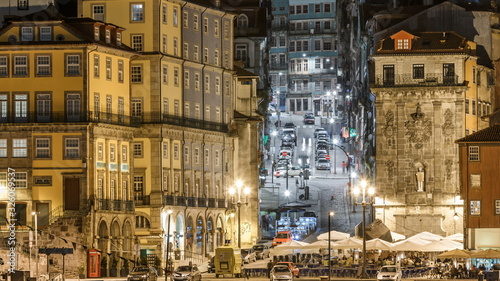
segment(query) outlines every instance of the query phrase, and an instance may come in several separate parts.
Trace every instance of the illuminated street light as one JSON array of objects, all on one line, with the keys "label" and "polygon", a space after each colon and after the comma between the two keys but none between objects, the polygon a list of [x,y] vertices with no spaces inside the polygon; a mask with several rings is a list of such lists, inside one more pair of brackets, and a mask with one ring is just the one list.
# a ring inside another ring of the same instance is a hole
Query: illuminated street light
[{"label": "illuminated street light", "polygon": [[[247,187],[243,188],[243,183],[239,180],[235,183],[236,187],[232,187],[229,189],[229,193],[232,199],[232,203],[236,205],[238,208],[238,248],[242,249],[241,248],[241,208],[242,204],[248,205],[248,196],[250,193],[250,189]],[[242,192],[244,196],[244,201],[242,201]]]},{"label": "illuminated street light", "polygon": [[273,138],[273,145],[272,152],[273,156],[272,171],[271,177],[272,181],[273,184],[274,182],[274,172],[276,163],[275,161],[275,157],[276,153],[275,152],[276,148],[276,144],[275,144],[278,133],[276,130],[273,130],[271,133],[271,134]]},{"label": "illuminated street light", "polygon": [[[355,196],[359,196],[360,192],[362,195],[362,202],[358,204],[362,205],[362,230],[363,246],[363,250],[362,248],[363,254],[362,267],[359,278],[364,279],[368,278],[366,270],[367,257],[366,256],[366,218],[365,220],[366,206],[368,205],[372,205],[371,199],[376,190],[372,187],[367,188],[367,183],[364,179],[360,182],[361,190],[358,187],[353,190]],[[366,191],[370,196],[370,202],[366,202]]]}]

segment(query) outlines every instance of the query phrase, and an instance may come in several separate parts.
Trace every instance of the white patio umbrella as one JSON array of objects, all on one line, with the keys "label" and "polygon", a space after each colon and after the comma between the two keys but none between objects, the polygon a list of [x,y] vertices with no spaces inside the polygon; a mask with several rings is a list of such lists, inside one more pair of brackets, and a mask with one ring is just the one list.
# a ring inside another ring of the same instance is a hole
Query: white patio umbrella
[{"label": "white patio umbrella", "polygon": [[436,257],[438,258],[469,258],[471,253],[470,251],[459,249],[454,249],[440,254]]},{"label": "white patio umbrella", "polygon": [[379,238],[374,238],[376,239],[373,239],[366,241],[366,249],[369,250],[374,250],[391,251],[393,246],[393,244]]},{"label": "white patio umbrella", "polygon": [[460,233],[455,233],[457,234],[453,234],[445,237],[445,239],[454,241],[459,242],[463,242],[464,238],[464,234]]},{"label": "white patio umbrella", "polygon": [[336,243],[333,242],[330,242],[330,243],[327,241],[321,240],[319,241],[318,241],[311,243],[308,245],[303,246],[303,249],[314,249],[329,248],[327,247],[332,246]]},{"label": "white patio umbrella", "polygon": [[273,248],[276,249],[290,249],[294,250],[297,249],[301,249],[305,246],[310,244],[309,243],[300,241],[292,240],[293,241],[285,242]]},{"label": "white patio umbrella", "polygon": [[442,235],[435,234],[428,232],[423,232],[416,234],[408,238],[408,239],[412,239],[416,238],[424,240],[433,241],[440,240],[444,238],[444,237],[440,236]]},{"label": "white patio umbrella", "polygon": [[391,230],[390,234],[391,232],[391,236],[393,240],[394,241],[398,241],[406,239],[405,235],[399,234],[401,233],[393,232]]},{"label": "white patio umbrella", "polygon": [[427,244],[421,247],[419,250],[423,252],[439,252],[446,251],[454,249],[463,249],[463,245],[464,244],[445,239],[441,239],[443,240],[437,240]]},{"label": "white patio umbrella", "polygon": [[412,240],[406,239],[406,240],[394,243],[394,245],[392,248],[393,251],[417,251],[424,245],[429,243],[428,241],[422,242],[424,240],[416,239]]},{"label": "white patio umbrella", "polygon": [[[330,232],[330,239],[333,240],[342,240],[350,237],[350,234],[333,230],[331,231]],[[328,232],[318,235],[317,239],[320,240],[328,240]]]},{"label": "white patio umbrella", "polygon": [[357,249],[362,248],[362,243],[364,243],[360,240],[359,239],[350,237],[351,238],[349,238],[339,241],[332,246],[333,249]]}]

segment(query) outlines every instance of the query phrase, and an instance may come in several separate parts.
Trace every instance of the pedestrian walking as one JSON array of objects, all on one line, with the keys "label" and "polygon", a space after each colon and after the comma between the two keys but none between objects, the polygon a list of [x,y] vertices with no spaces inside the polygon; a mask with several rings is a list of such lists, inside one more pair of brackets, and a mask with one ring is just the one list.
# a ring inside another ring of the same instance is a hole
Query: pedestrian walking
[{"label": "pedestrian walking", "polygon": [[274,264],[271,259],[270,259],[268,263],[267,264],[267,278],[270,278],[270,273],[272,269]]},{"label": "pedestrian walking", "polygon": [[342,161],[341,167],[342,165],[342,171],[344,175],[346,171],[346,165],[345,161]]}]

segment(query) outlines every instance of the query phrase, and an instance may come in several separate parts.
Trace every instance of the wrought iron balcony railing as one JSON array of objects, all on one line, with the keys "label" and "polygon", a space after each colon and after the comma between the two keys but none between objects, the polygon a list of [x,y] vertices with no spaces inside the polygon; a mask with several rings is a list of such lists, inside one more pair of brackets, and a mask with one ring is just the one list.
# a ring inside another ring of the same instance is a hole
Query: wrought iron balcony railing
[{"label": "wrought iron balcony railing", "polygon": [[402,74],[390,76],[385,75],[385,78],[383,74],[376,75],[373,87],[379,87],[377,88],[386,87],[411,87],[420,86],[424,87],[441,86],[458,86],[465,85],[465,82],[459,83],[457,75],[450,76],[446,76],[439,74],[426,74],[422,77],[416,78],[411,74]]},{"label": "wrought iron balcony railing", "polygon": [[171,195],[165,195],[163,200],[163,204],[165,205],[180,206],[199,207],[222,208],[226,208],[226,200],[224,199],[209,198],[199,197],[191,197]]},{"label": "wrought iron balcony railing", "polygon": [[0,115],[0,123],[89,123],[89,122],[110,124],[126,126],[139,127],[140,125],[140,119],[135,117],[103,112],[77,112],[71,114],[67,112],[45,112],[37,111],[35,112],[31,111],[29,112],[14,112]]},{"label": "wrought iron balcony railing", "polygon": [[174,125],[193,128],[214,131],[223,132],[228,133],[228,125],[226,124],[213,122],[202,120],[196,119],[186,118],[179,116],[168,115],[154,112],[150,112],[148,113],[144,113],[140,118],[140,123],[145,124],[165,124]]}]

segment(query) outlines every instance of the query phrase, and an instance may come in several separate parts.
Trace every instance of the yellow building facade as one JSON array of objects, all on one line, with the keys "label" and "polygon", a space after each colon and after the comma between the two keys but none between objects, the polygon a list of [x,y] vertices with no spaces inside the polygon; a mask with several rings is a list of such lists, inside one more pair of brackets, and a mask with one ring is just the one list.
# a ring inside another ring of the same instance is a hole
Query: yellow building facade
[{"label": "yellow building facade", "polygon": [[[135,222],[132,187],[132,151],[133,137],[140,121],[131,117],[130,106],[130,61],[138,55],[135,51],[123,44],[121,40],[123,28],[89,19],[63,19],[52,5],[45,11],[10,22],[0,33],[0,82],[2,86],[0,93],[1,104],[0,139],[3,154],[0,158],[1,180],[0,216],[2,220],[16,218],[18,225],[16,233],[21,241],[28,236],[28,230],[38,226],[38,247],[73,247],[77,258],[66,260],[66,266],[73,269],[85,263],[86,250],[93,247],[132,259],[133,235]],[[11,180],[6,173],[8,169],[16,171],[16,212],[9,208],[5,190]],[[26,246],[21,242],[16,249],[18,264],[28,264],[29,255],[22,249]],[[42,258],[38,264],[37,273],[42,274],[46,272],[46,260]],[[53,255],[50,259],[53,264],[61,266],[62,255]],[[30,270],[35,271],[33,262]]]}]

